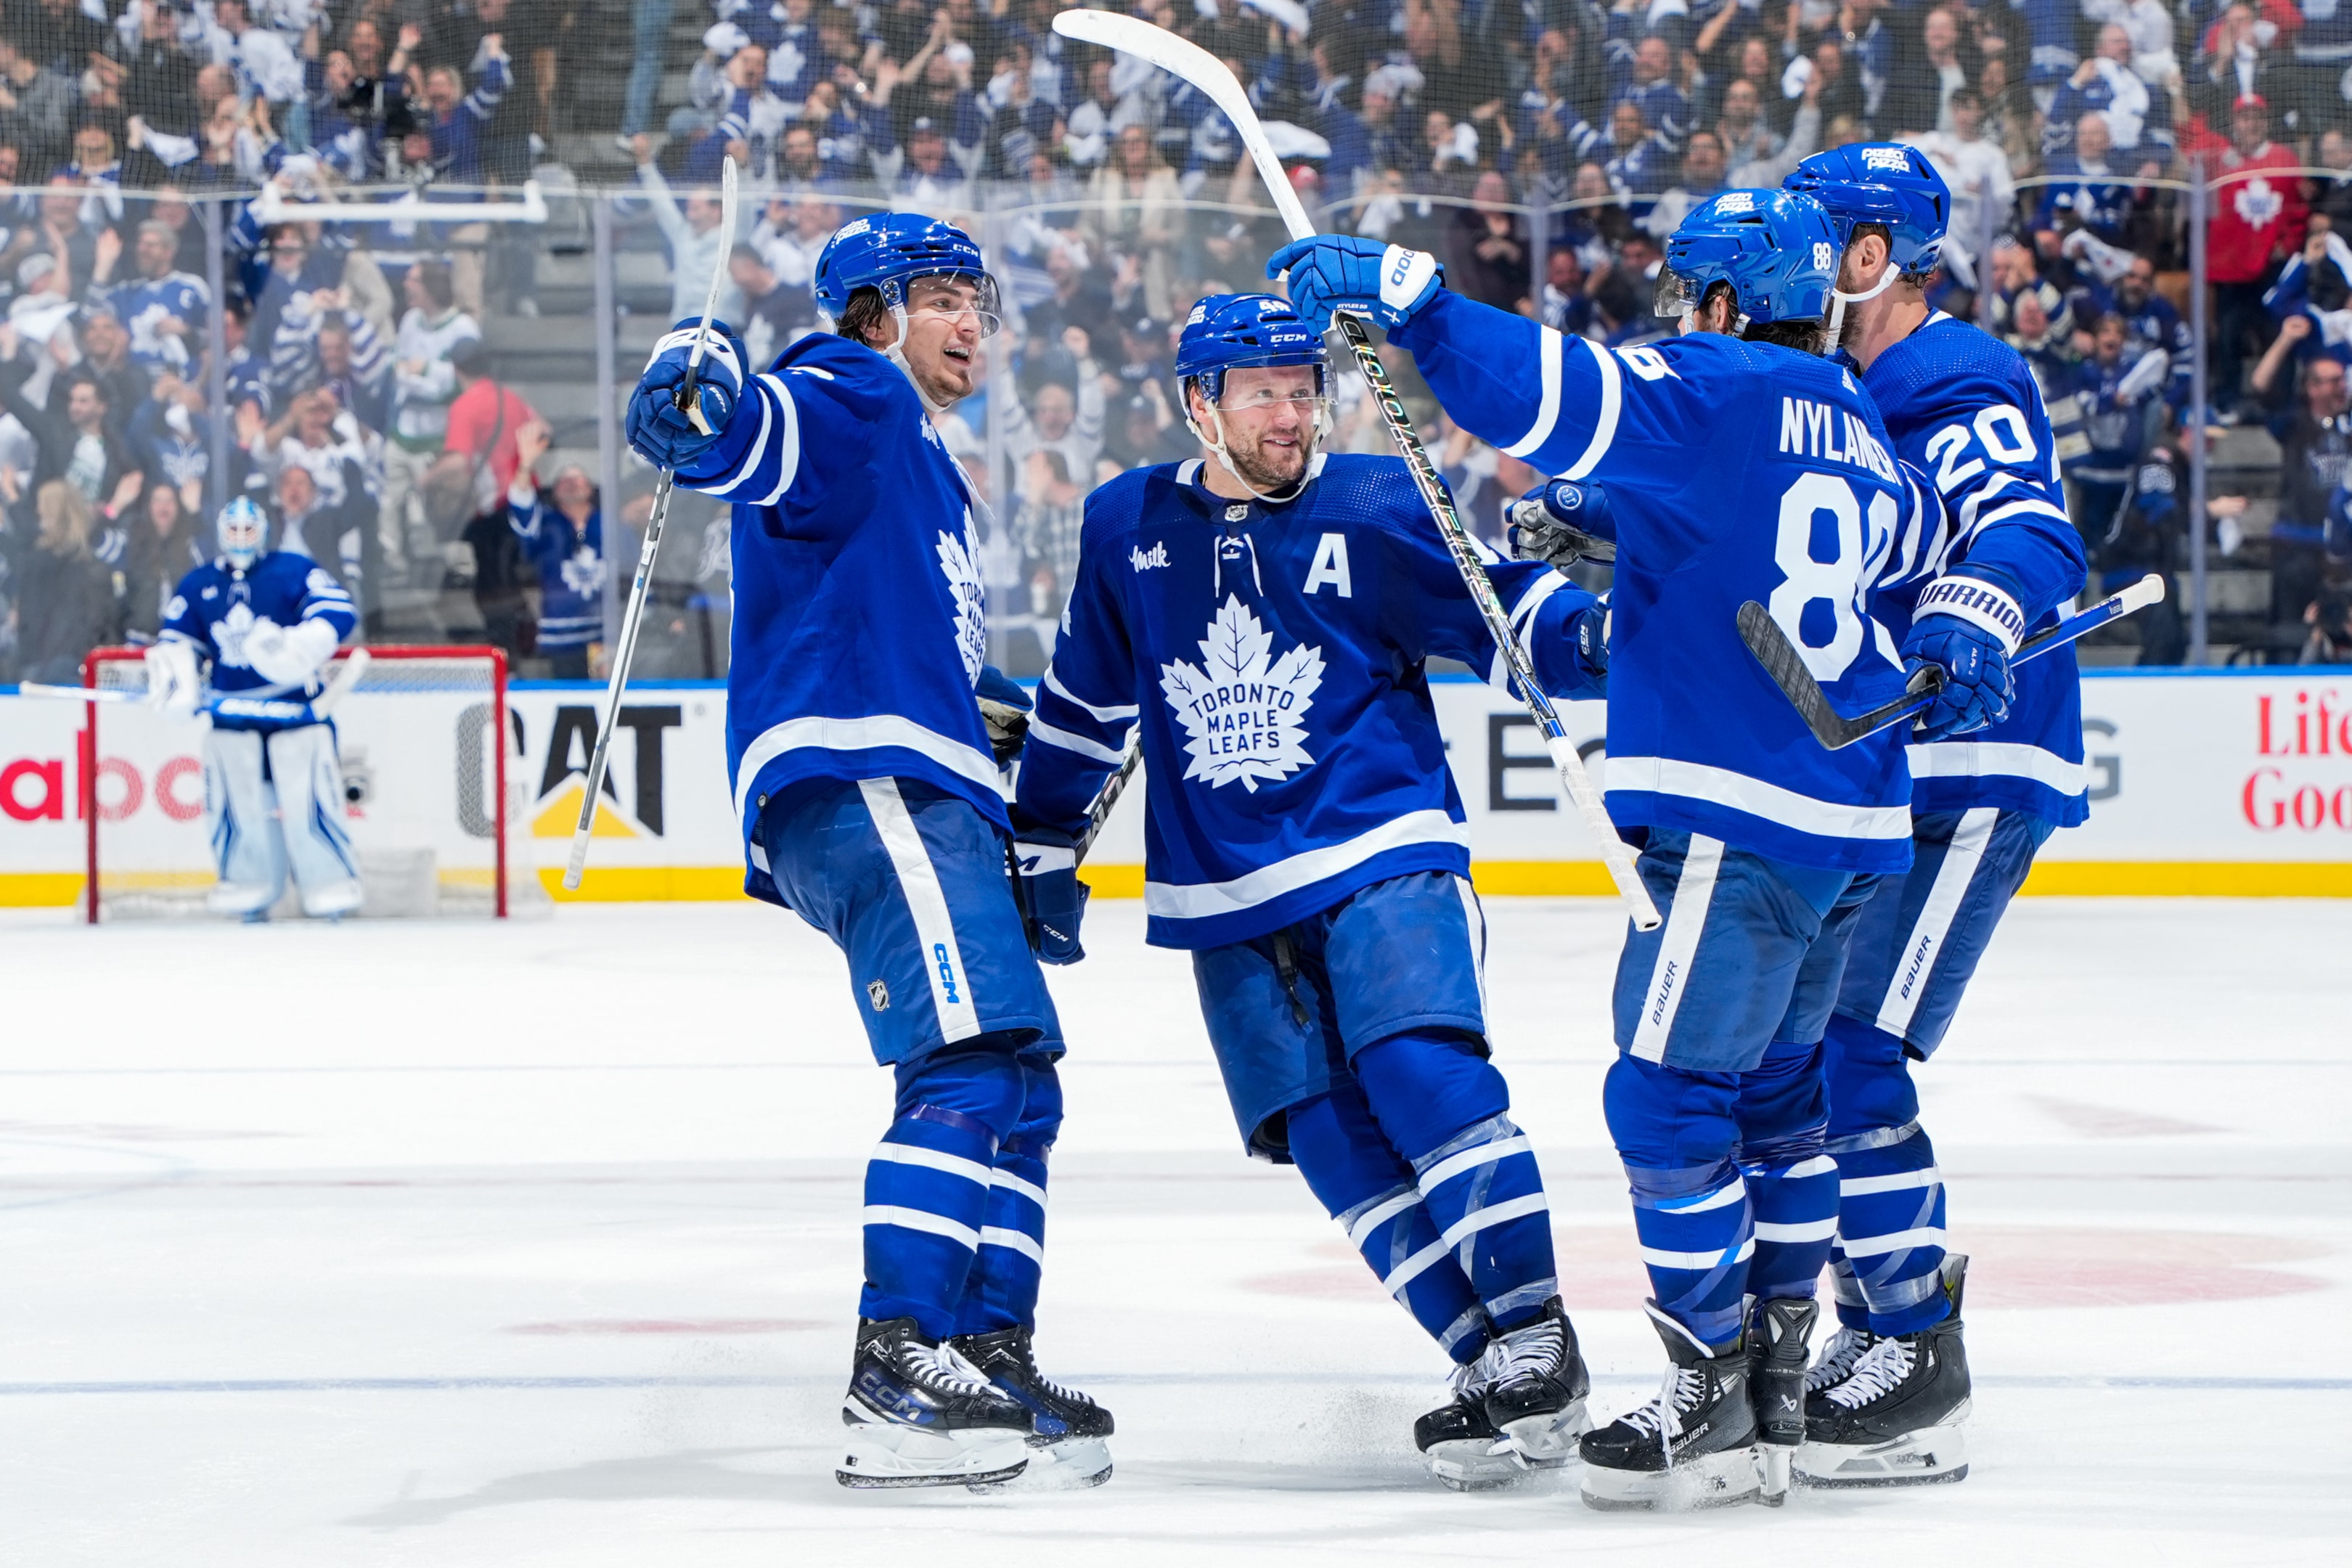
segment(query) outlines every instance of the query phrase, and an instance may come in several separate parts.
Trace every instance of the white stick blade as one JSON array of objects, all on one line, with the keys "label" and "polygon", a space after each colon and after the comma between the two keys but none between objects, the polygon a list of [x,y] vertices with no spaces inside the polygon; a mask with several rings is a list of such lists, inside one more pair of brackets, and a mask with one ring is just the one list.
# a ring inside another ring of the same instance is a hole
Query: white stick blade
[{"label": "white stick blade", "polygon": [[2130,614],[2160,603],[2165,598],[2165,583],[2160,575],[2150,573],[2116,595],[2120,614]]},{"label": "white stick blade", "polygon": [[575,831],[562,880],[562,886],[566,891],[577,891],[581,885],[592,837],[591,829],[583,827]]}]

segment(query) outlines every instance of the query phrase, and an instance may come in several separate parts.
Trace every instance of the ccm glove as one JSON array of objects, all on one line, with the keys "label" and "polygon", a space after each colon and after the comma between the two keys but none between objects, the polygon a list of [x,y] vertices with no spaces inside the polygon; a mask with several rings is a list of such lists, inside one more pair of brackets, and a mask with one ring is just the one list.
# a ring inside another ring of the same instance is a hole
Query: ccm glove
[{"label": "ccm glove", "polygon": [[1932,668],[1940,673],[1942,686],[1934,703],[1921,713],[1916,728],[1916,739],[1927,742],[1980,730],[2005,719],[2015,692],[2009,663],[2022,637],[2026,624],[2015,581],[2008,573],[1992,567],[1962,564],[1927,584],[1915,606],[1913,622],[1900,649],[1908,674]]},{"label": "ccm glove", "polygon": [[749,353],[734,330],[715,320],[705,339],[705,352],[697,371],[696,401],[707,429],[699,428],[689,412],[677,406],[677,394],[685,379],[699,325],[698,318],[683,321],[660,340],[630,399],[625,416],[625,436],[630,447],[656,467],[675,469],[689,466],[719,440],[742,396]]},{"label": "ccm glove", "polygon": [[1015,842],[1015,860],[1019,872],[1021,902],[1028,920],[1032,944],[1041,963],[1052,965],[1069,965],[1085,958],[1078,932],[1090,889],[1076,877],[1076,850],[1060,835],[1036,830]]},{"label": "ccm glove", "polygon": [[1351,236],[1321,236],[1292,242],[1275,253],[1266,266],[1266,277],[1276,279],[1287,270],[1289,299],[1298,316],[1319,331],[1328,331],[1333,310],[1347,308],[1373,317],[1384,330],[1392,331],[1406,322],[1435,295],[1443,282],[1443,266],[1429,254]]},{"label": "ccm glove", "polygon": [[1612,562],[1615,554],[1614,525],[1607,493],[1600,485],[1587,481],[1549,479],[1531,489],[1507,508],[1507,544],[1515,559],[1540,561],[1562,572],[1581,561]]},{"label": "ccm glove", "polygon": [[976,700],[988,733],[992,752],[1000,768],[1009,767],[1022,751],[1034,703],[1023,688],[992,666],[983,664],[976,684]]}]

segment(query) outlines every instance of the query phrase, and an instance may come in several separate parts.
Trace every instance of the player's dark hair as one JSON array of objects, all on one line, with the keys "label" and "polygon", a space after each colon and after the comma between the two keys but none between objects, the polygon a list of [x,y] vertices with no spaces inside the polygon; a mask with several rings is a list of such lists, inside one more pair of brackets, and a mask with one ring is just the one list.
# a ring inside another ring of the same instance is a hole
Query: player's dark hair
[{"label": "player's dark hair", "polygon": [[854,290],[835,328],[836,333],[866,346],[873,347],[869,333],[888,320],[889,311],[878,289],[867,287]]},{"label": "player's dark hair", "polygon": [[[1818,356],[1826,348],[1826,321],[1816,320],[1750,323],[1738,333],[1742,341],[1768,343]],[[1728,302],[1733,321],[1740,314],[1735,292],[1728,282],[1718,279],[1708,285],[1702,297],[1698,311],[1703,314],[1719,299]]]}]

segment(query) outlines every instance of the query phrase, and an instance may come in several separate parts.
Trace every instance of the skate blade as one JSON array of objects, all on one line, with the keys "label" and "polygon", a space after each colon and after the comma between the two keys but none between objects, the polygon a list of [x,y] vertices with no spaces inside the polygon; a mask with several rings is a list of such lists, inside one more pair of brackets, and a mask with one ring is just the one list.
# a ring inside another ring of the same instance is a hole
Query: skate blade
[{"label": "skate blade", "polygon": [[1758,1500],[1760,1494],[1759,1470],[1753,1447],[1741,1447],[1678,1463],[1670,1471],[1614,1471],[1587,1463],[1580,1489],[1583,1501],[1595,1510],[1683,1512],[1732,1507]]},{"label": "skate blade", "polygon": [[1806,1488],[1825,1489],[1901,1487],[1956,1483],[1965,1479],[1969,1468],[1965,1441],[1958,1419],[1967,1414],[1966,1403],[1943,1423],[1877,1445],[1836,1445],[1810,1442],[1795,1452],[1796,1483]]},{"label": "skate blade", "polygon": [[1023,1492],[1084,1489],[1103,1485],[1113,1474],[1113,1463],[1106,1440],[1099,1438],[1070,1438],[1030,1449],[1031,1461],[1013,1489]]},{"label": "skate blade", "polygon": [[1521,1418],[1500,1426],[1505,1447],[1518,1456],[1533,1469],[1559,1469],[1579,1456],[1579,1439],[1594,1426],[1582,1399],[1577,1399],[1559,1412]]},{"label": "skate blade", "polygon": [[1013,1428],[973,1428],[956,1431],[939,1431],[875,1420],[863,1405],[845,1401],[843,1413],[848,1428],[845,1455],[835,1472],[841,1485],[858,1489],[936,1486],[999,1484],[1021,1475],[1031,1457],[1024,1432]]},{"label": "skate blade", "polygon": [[1527,1462],[1507,1445],[1486,1437],[1440,1441],[1423,1452],[1433,1476],[1451,1490],[1465,1492],[1496,1490],[1518,1485],[1528,1475]]}]

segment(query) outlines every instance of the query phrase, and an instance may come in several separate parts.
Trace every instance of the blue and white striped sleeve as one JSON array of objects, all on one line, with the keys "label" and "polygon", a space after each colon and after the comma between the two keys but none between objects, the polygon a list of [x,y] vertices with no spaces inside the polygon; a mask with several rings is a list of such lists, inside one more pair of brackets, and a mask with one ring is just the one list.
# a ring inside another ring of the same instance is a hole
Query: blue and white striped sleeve
[{"label": "blue and white striped sleeve", "polygon": [[1414,317],[1390,335],[1413,354],[1415,364],[1453,421],[1476,437],[1547,474],[1570,479],[1591,476],[1615,443],[1628,392],[1625,367],[1615,354],[1589,340],[1570,337],[1527,319],[1442,289]]},{"label": "blue and white striped sleeve", "polygon": [[298,618],[302,621],[320,620],[334,627],[339,642],[350,636],[357,624],[356,607],[349,593],[324,569],[314,567],[307,574]]},{"label": "blue and white striped sleeve", "polygon": [[1074,837],[1085,830],[1090,808],[1108,776],[1120,766],[1140,712],[1134,697],[1135,666],[1121,608],[1101,573],[1090,569],[1096,555],[1082,552],[1078,574],[1051,663],[1041,679],[1027,736],[1016,795],[1015,823],[1018,827],[1039,826]]},{"label": "blue and white striped sleeve", "polygon": [[[691,464],[677,470],[679,485],[736,504],[777,507],[803,477],[803,405],[777,374],[752,375],[719,440]],[[690,342],[691,330],[670,334],[660,347],[669,347],[670,338]],[[860,450],[855,443],[845,448],[818,448]]]},{"label": "blue and white striped sleeve", "polygon": [[2082,538],[2065,510],[2048,414],[2032,379],[2021,373],[2012,386],[1969,388],[1969,401],[1931,434],[1926,447],[1927,470],[1948,513],[1951,534],[1942,564],[1966,563],[1999,568],[2015,579],[2030,625],[2080,591],[2087,574]]}]

